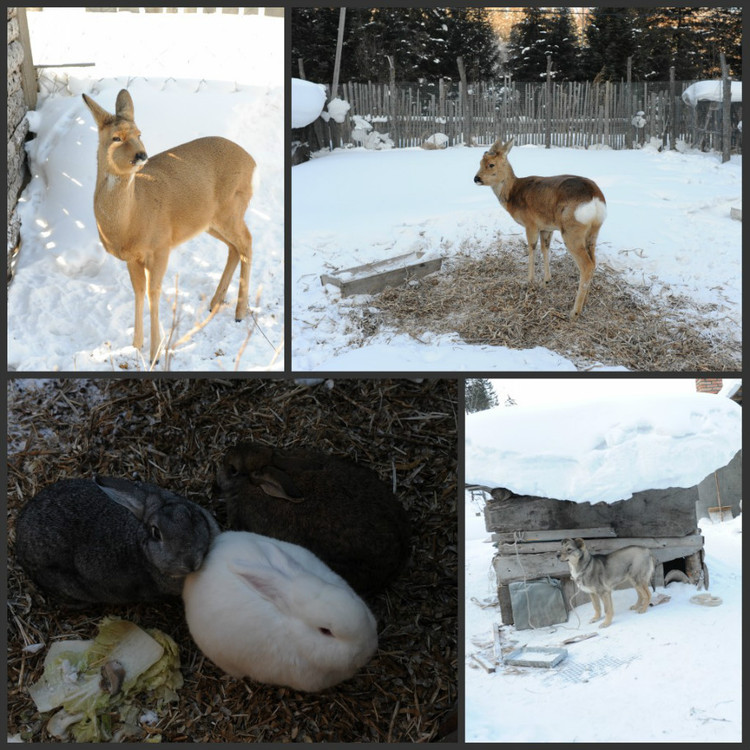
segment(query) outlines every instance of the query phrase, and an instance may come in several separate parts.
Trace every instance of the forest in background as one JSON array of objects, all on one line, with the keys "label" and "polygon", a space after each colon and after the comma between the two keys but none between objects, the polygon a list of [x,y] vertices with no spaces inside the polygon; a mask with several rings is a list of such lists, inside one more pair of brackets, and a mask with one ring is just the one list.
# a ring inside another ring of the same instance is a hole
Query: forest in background
[{"label": "forest in background", "polygon": [[[692,80],[721,77],[720,53],[724,52],[733,80],[741,80],[742,7],[587,8],[583,15],[570,8],[534,8],[516,9],[517,16],[502,13],[511,9],[473,8],[349,8],[346,12],[339,81],[388,82],[395,68],[395,80],[414,83],[421,80],[458,79],[457,58],[462,56],[467,78],[474,81],[509,76],[518,81],[542,81],[546,75],[549,54],[554,81],[627,81],[629,64],[630,81],[668,81],[670,67],[674,67],[676,80]],[[292,13],[292,75],[327,84],[332,82],[340,12],[338,8],[293,8]],[[508,17],[519,19],[509,26]]]}]

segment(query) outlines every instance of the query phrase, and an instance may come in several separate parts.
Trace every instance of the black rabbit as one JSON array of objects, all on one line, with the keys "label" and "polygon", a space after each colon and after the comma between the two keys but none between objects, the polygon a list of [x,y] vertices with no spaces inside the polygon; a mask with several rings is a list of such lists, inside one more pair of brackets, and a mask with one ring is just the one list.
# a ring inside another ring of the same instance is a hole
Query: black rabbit
[{"label": "black rabbit", "polygon": [[410,533],[408,516],[392,492],[373,471],[345,459],[302,448],[284,450],[246,441],[229,450],[217,472],[217,484],[222,499],[226,501],[229,526],[297,544],[310,550],[347,581],[358,594],[366,596],[379,592],[401,571],[410,553]]},{"label": "black rabbit", "polygon": [[24,506],[16,521],[15,557],[27,573],[44,591],[70,604],[92,603],[96,602],[118,604],[157,600],[180,595],[185,576],[200,567],[212,540],[220,532],[217,523],[208,511],[182,497],[151,484],[115,478],[97,477],[93,479],[72,479],[59,481],[43,489]]}]

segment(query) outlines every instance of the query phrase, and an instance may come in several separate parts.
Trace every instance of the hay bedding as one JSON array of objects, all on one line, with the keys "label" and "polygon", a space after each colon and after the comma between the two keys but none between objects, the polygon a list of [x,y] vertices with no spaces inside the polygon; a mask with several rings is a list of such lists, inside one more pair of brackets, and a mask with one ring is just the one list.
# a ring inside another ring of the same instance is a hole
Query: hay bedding
[{"label": "hay bedding", "polygon": [[646,289],[628,285],[613,271],[601,263],[596,271],[581,318],[571,325],[569,318],[579,283],[578,267],[564,249],[553,249],[550,254],[551,283],[544,285],[541,255],[536,253],[536,286],[526,287],[528,253],[524,244],[516,241],[479,259],[460,257],[444,264],[444,272],[400,287],[388,289],[370,300],[368,307],[349,311],[351,318],[365,339],[384,325],[419,338],[427,332],[438,334],[458,333],[465,342],[525,349],[541,346],[571,359],[579,369],[586,369],[597,363],[643,371],[725,371],[741,369],[740,347],[721,327],[721,323],[707,317],[708,308],[697,308],[686,298],[671,294],[655,300]]},{"label": "hay bedding", "polygon": [[[124,617],[143,627],[158,627],[178,641],[185,681],[178,702],[163,712],[157,725],[143,730],[166,741],[334,741],[413,742],[440,739],[441,727],[453,717],[457,696],[457,382],[449,381],[341,380],[311,386],[276,380],[176,380],[65,379],[32,383],[11,380],[8,396],[8,731],[30,741],[50,740],[26,690],[41,674],[46,648],[32,654],[23,650],[26,645],[62,638],[93,638],[97,623],[106,613]],[[229,445],[250,437],[281,446],[311,445],[368,465],[395,488],[414,525],[412,561],[400,578],[370,604],[377,619],[380,639],[377,655],[355,678],[322,693],[310,694],[228,677],[205,658],[191,641],[179,601],[158,606],[105,607],[65,610],[36,589],[13,560],[14,523],[19,507],[45,485],[69,476],[89,476],[94,472],[152,481],[209,507],[224,526],[225,509],[211,499],[216,463]]]}]

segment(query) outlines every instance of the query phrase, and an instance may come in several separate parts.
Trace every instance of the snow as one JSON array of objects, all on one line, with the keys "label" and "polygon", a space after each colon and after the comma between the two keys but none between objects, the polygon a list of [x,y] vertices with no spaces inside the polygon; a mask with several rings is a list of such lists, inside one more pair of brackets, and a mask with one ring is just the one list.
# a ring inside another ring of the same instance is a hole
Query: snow
[{"label": "snow", "polygon": [[[593,611],[590,602],[573,608],[566,623],[529,630],[501,626],[502,647],[556,648],[572,636],[593,633],[595,637],[565,646],[569,656],[553,669],[499,667],[489,674],[472,659],[472,653],[492,653],[493,624],[501,624],[491,563],[494,551],[479,505],[467,493],[465,519],[465,721],[467,742],[725,742],[741,740],[741,516],[722,524],[700,519],[712,595],[721,599],[720,606],[701,606],[690,601],[698,593],[693,585],[675,583],[656,591],[671,598],[640,615],[629,609],[637,597],[632,589],[614,591],[614,621],[607,630],[588,623]],[[533,464],[547,496],[564,497],[569,472],[565,457],[582,467],[598,458],[602,465],[611,464],[610,497],[619,479],[625,489],[619,495],[647,486],[692,485],[694,476],[708,466],[718,467],[740,440],[739,407],[721,396],[679,393],[673,398],[642,395],[640,408],[635,393],[643,384],[608,379],[600,382],[595,395],[571,431],[570,411],[533,403],[534,393],[565,399],[567,385],[558,380],[532,381],[519,406],[499,407],[492,412],[527,414],[540,428],[544,411],[548,418],[536,438],[557,449],[566,441],[549,436],[562,435],[576,445],[560,454],[532,447],[532,453],[504,459],[504,470],[491,465],[496,458],[488,452],[483,471],[470,456],[482,426],[478,413],[467,419],[467,477],[503,475],[502,485],[512,487],[517,472],[528,477],[527,460]],[[638,442],[637,427],[651,428],[640,434],[656,454],[671,464],[666,473],[646,458],[647,450],[626,460],[620,449],[628,441]],[[495,439],[509,446],[522,420],[519,415],[512,423],[496,417]],[[708,435],[723,429],[732,436],[715,452],[696,427],[701,420]],[[576,495],[598,495],[601,489],[588,491],[581,479]],[[508,394],[522,392],[507,381],[497,381]],[[713,459],[695,468],[703,450],[710,452]],[[617,394],[630,409],[613,410]],[[608,436],[616,437],[608,445],[595,442]],[[609,383],[610,401],[600,396]],[[517,436],[527,448],[529,435]],[[693,452],[682,451],[687,443],[694,445]],[[580,390],[574,397],[586,405]]]},{"label": "snow", "polygon": [[[134,297],[125,263],[107,254],[100,244],[93,213],[97,136],[93,120],[80,95],[85,92],[111,113],[119,89],[128,88],[134,100],[136,121],[149,154],[204,135],[222,135],[242,145],[257,161],[260,183],[245,218],[254,239],[250,286],[251,314],[240,324],[233,319],[237,293],[237,272],[219,314],[177,348],[169,364],[171,369],[187,371],[278,370],[283,367],[284,298],[284,96],[283,19],[264,15],[87,13],[81,8],[49,9],[28,15],[36,64],[95,62],[95,67],[46,69],[36,111],[28,114],[36,138],[28,143],[32,179],[21,198],[22,244],[14,280],[8,291],[8,369],[16,371],[146,370],[148,339],[142,353],[132,347]],[[159,305],[162,327],[167,335],[172,327],[175,293],[179,297],[175,341],[206,319],[208,306],[226,261],[226,246],[204,233],[172,251]],[[167,367],[164,356],[157,367]]]},{"label": "snow", "polygon": [[[457,334],[415,338],[386,327],[367,339],[350,325],[349,310],[377,305],[376,297],[356,296],[342,299],[337,288],[320,284],[321,274],[420,250],[426,253],[422,260],[444,254],[444,269],[464,258],[477,258],[496,251],[498,239],[515,241],[521,254],[524,231],[501,207],[491,190],[473,184],[483,149],[458,146],[440,150],[414,148],[373,151],[361,147],[324,152],[292,169],[292,364],[295,371],[342,371],[359,368],[369,371],[463,371],[576,370],[570,359],[542,348],[523,351],[465,344]],[[613,269],[627,283],[646,285],[657,303],[676,293],[703,307],[700,314],[720,322],[725,335],[741,340],[741,222],[730,219],[730,207],[741,207],[741,156],[722,165],[718,154],[684,151],[660,152],[651,144],[640,150],[515,147],[510,157],[517,175],[576,173],[595,179],[607,198],[608,215],[599,236],[596,261]],[[552,242],[552,253],[566,253],[557,231]]]},{"label": "snow", "polygon": [[[683,91],[682,96],[683,101],[690,106],[695,107],[699,101],[711,101],[718,102],[723,101],[723,83],[720,79],[715,81],[700,81],[692,84]],[[730,97],[732,102],[742,102],[742,81],[730,81]]]},{"label": "snow", "polygon": [[302,128],[314,122],[320,115],[325,104],[326,91],[323,85],[300,79],[292,78],[291,123],[291,128]]},{"label": "snow", "polygon": [[346,115],[350,108],[350,104],[347,102],[339,98],[333,98],[328,104],[326,110],[323,114],[324,119],[332,118],[337,123],[341,124],[344,122]]},{"label": "snow", "polygon": [[[741,407],[729,399],[706,393],[686,394],[622,395],[557,405],[501,406],[466,416],[466,482],[492,487],[504,487],[516,493],[582,502],[616,502],[642,490],[694,486],[715,470],[729,463],[741,446]],[[536,381],[541,389],[545,381]]]}]

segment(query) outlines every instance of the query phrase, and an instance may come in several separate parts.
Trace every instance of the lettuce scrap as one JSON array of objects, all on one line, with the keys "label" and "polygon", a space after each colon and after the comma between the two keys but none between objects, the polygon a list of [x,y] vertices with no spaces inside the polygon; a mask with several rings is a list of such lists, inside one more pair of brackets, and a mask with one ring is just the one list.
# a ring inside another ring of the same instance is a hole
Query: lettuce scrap
[{"label": "lettuce scrap", "polygon": [[[107,617],[100,622],[98,636],[92,641],[58,641],[51,646],[45,659],[43,677],[28,690],[40,713],[62,707],[50,719],[46,729],[55,737],[65,738],[70,730],[77,742],[110,740],[115,732],[122,736],[122,728],[116,729],[118,723],[128,725],[128,734],[137,729],[130,719],[135,698],[139,693],[147,693],[149,703],[154,702],[158,710],[167,702],[177,701],[177,691],[183,684],[177,645],[167,634],[154,629],[146,632],[134,624],[119,618]],[[120,687],[110,693],[102,678],[102,666],[116,662],[124,673]]]}]

